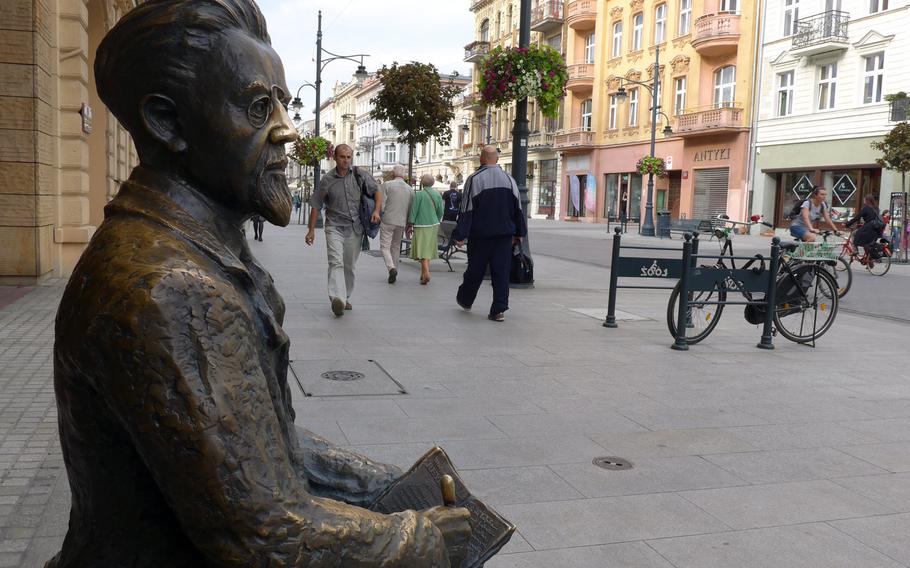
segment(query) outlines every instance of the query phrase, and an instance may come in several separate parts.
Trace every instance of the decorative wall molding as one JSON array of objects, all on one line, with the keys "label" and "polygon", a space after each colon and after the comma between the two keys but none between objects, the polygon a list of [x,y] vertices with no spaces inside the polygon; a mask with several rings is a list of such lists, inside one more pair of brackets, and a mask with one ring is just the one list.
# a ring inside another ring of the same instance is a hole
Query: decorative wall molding
[{"label": "decorative wall molding", "polygon": [[671,59],[670,64],[673,72],[678,74],[682,73],[686,73],[689,69],[690,61],[690,57],[680,54]]}]

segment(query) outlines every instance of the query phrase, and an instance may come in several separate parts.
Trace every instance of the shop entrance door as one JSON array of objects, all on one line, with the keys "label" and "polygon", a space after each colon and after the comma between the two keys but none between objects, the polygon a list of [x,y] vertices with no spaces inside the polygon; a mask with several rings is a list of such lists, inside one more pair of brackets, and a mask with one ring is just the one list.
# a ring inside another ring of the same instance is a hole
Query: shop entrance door
[{"label": "shop entrance door", "polygon": [[712,219],[719,215],[726,213],[728,188],[729,168],[716,168],[714,169],[703,169],[695,171],[695,187],[694,194],[693,219]]}]

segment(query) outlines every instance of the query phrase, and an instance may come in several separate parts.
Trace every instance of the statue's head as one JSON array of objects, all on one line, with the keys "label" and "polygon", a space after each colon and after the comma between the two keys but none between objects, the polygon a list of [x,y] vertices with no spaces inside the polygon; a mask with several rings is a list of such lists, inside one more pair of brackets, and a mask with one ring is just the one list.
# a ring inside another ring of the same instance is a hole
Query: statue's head
[{"label": "statue's head", "polygon": [[284,226],[290,221],[292,202],[285,173],[286,161],[285,145],[297,137],[285,107],[289,100],[282,63],[270,44],[264,18],[253,0],[149,0],[131,11],[113,27],[100,44],[94,67],[100,98],[131,133],[142,165],[181,176],[213,199],[241,215],[260,214],[273,224]]}]

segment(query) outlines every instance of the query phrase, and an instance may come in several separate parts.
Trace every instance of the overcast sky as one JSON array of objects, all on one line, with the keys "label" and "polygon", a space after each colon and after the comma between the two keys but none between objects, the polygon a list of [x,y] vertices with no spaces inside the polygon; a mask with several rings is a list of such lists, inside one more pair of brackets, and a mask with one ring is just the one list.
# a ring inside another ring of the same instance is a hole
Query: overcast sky
[{"label": "overcast sky", "polygon": [[[463,75],[470,71],[470,65],[463,62],[464,46],[473,40],[474,17],[469,8],[469,0],[334,0],[328,1],[306,0],[257,0],[266,19],[273,46],[283,61],[288,85],[293,94],[304,81],[315,82],[315,47],[318,9],[323,11],[323,48],[341,55],[361,53],[371,54],[363,63],[371,73],[385,64],[417,61],[434,64],[442,74],[456,70]],[[335,81],[350,81],[357,64],[342,60],[329,63],[323,72],[322,101],[328,99]],[[312,88],[304,87],[299,94],[305,105],[301,115],[306,120],[311,119],[316,95]]]}]

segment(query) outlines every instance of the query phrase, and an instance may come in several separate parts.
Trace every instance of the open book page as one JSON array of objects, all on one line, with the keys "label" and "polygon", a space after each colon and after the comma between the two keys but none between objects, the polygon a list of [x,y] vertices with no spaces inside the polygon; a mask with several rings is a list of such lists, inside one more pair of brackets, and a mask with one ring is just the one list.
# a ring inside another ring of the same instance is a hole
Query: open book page
[{"label": "open book page", "polygon": [[438,446],[431,449],[414,464],[404,475],[393,483],[374,503],[371,508],[377,512],[388,513],[411,509],[418,510],[443,505],[443,500],[440,483],[442,476],[448,474],[454,479],[456,499],[454,506],[467,508],[471,514],[472,535],[468,545],[468,553],[460,568],[478,568],[504,546],[510,539],[516,527],[491,508],[471,494],[465,486],[446,453]]}]

